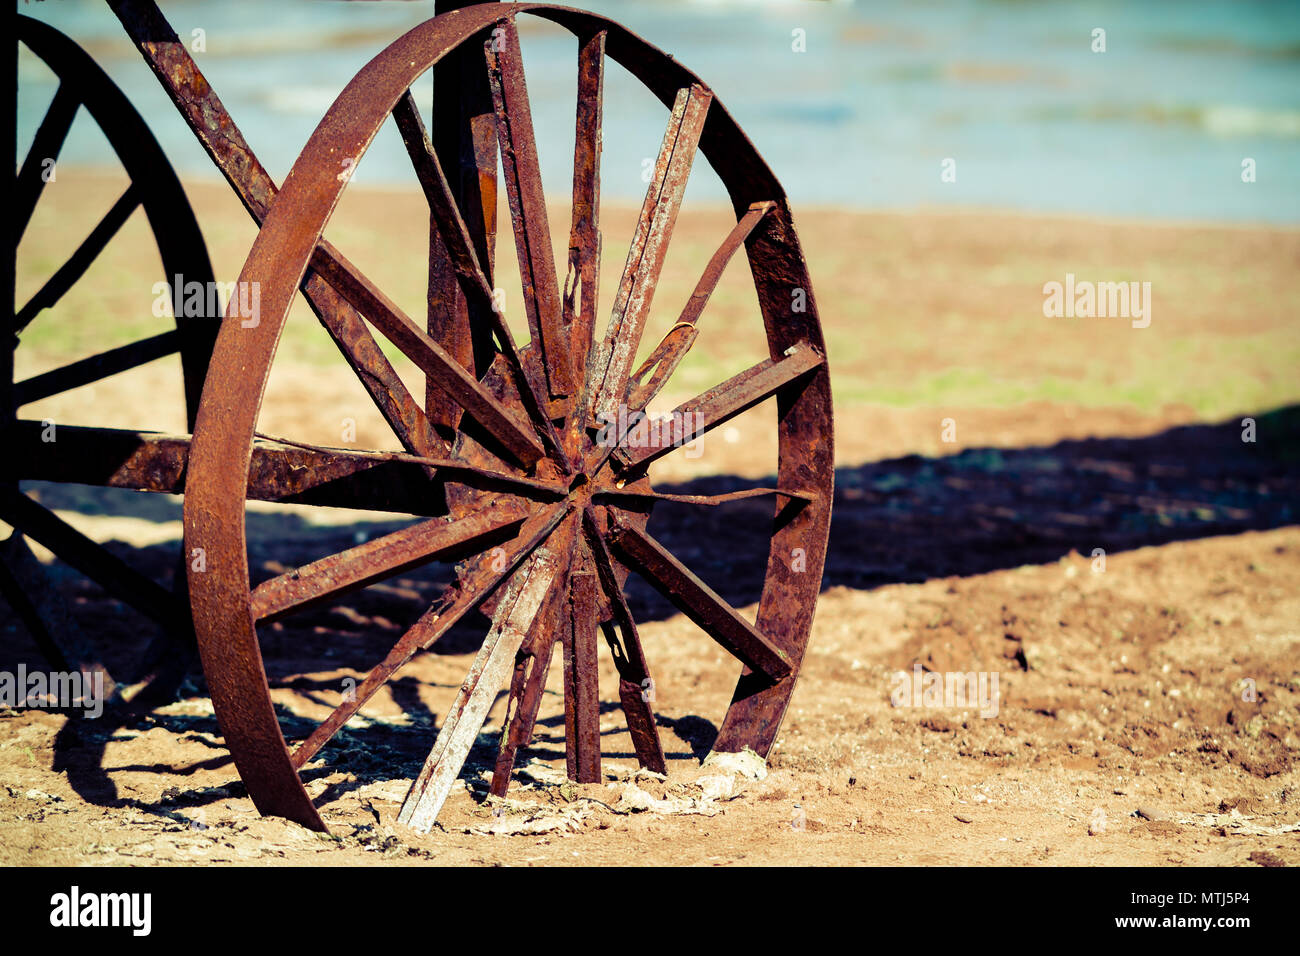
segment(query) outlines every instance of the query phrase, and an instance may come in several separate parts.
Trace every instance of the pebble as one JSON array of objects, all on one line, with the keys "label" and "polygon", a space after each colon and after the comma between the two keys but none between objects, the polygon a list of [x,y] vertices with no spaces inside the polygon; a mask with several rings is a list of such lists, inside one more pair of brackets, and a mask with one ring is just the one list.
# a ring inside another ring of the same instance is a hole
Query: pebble
[{"label": "pebble", "polygon": [[1100,835],[1106,833],[1107,821],[1105,811],[1100,808],[1095,808],[1090,819],[1088,827],[1088,835],[1093,836]]},{"label": "pebble", "polygon": [[954,814],[954,818],[958,821],[967,824],[969,824],[974,822],[972,818],[961,814]]}]

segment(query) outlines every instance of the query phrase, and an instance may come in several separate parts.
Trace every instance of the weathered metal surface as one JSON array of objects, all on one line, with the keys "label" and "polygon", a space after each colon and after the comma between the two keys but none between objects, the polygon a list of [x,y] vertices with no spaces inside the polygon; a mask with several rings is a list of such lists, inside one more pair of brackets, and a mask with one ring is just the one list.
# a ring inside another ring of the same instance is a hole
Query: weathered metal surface
[{"label": "weathered metal surface", "polygon": [[588,35],[579,35],[578,79],[576,106],[573,193],[567,274],[563,289],[564,323],[568,330],[576,372],[585,370],[595,328],[599,296],[598,282],[601,242],[599,222],[600,166],[603,143],[603,103],[606,30],[598,30]]},{"label": "weathered metal surface", "polygon": [[517,31],[512,18],[499,19],[484,47],[495,112],[502,164],[517,249],[525,309],[532,336],[552,399],[570,395],[574,389],[572,360],[561,322],[560,300],[533,126]]},{"label": "weathered metal surface", "polygon": [[696,323],[730,260],[761,219],[776,205],[771,202],[754,203],[732,230],[711,258],[677,322],[651,354],[631,376],[632,385],[627,404],[631,410],[643,410],[657,394],[684,358],[698,337]]},{"label": "weathered metal surface", "polygon": [[[151,0],[108,0],[112,8],[198,140],[255,220],[259,225],[278,189],[189,53]],[[303,291],[312,309],[336,343],[405,448],[415,454],[435,457],[446,452],[445,443],[435,434],[432,425],[382,353],[364,322],[339,294],[313,273],[303,279]]]},{"label": "weathered metal surface", "polygon": [[583,526],[594,565],[604,591],[609,597],[613,619],[622,640],[606,625],[605,633],[619,676],[620,701],[640,765],[657,773],[666,773],[666,764],[652,709],[654,685],[636,624],[623,592],[618,570],[607,545],[595,507],[589,504],[584,510]]},{"label": "weathered metal surface", "polygon": [[531,741],[551,665],[555,643],[565,626],[562,620],[568,587],[567,582],[558,580],[556,586],[550,590],[540,611],[533,621],[527,636],[516,657],[506,715],[492,778],[491,791],[495,796],[505,796],[518,751]]},{"label": "weathered metal surface", "polygon": [[600,782],[600,763],[599,697],[595,603],[596,577],[591,571],[581,570],[573,573],[569,581],[569,639],[565,655],[566,752],[572,778],[581,783]]},{"label": "weathered metal surface", "polygon": [[525,512],[501,508],[489,513],[469,516],[459,520],[434,519],[388,534],[303,566],[264,582],[254,589],[251,596],[254,616],[260,621],[271,620],[288,612],[306,609],[430,561],[460,559],[509,536],[502,533],[521,525]]},{"label": "weathered metal surface", "polygon": [[[679,406],[670,413],[672,418],[680,422],[691,423],[690,438],[697,438],[774,395],[801,377],[824,363],[823,356],[806,344],[794,345],[781,359],[767,359]],[[670,452],[683,443],[680,429],[661,430],[656,434],[647,429],[643,440],[635,429],[620,440],[615,456],[626,467],[639,467]]]},{"label": "weathered metal surface", "polygon": [[398,815],[399,822],[423,832],[430,830],[453,785],[498,693],[510,674],[516,655],[558,572],[558,554],[546,548],[536,551],[511,580],[506,597],[498,607],[493,624],[448,714],[430,754],[411,788]]},{"label": "weathered metal surface", "polygon": [[312,259],[313,267],[359,312],[378,328],[438,385],[524,465],[531,465],[544,455],[544,448],[538,438],[482,388],[474,377],[398,307],[389,297],[358,273],[345,259],[322,240]]},{"label": "weathered metal surface", "polygon": [[[514,539],[503,547],[500,553],[484,556],[470,569],[465,571],[403,636],[380,664],[370,671],[349,700],[345,700],[293,753],[293,765],[300,766],[310,759],[387,680],[418,651],[429,648],[458,621],[481,604],[554,530],[568,512],[568,508],[562,504],[531,516],[523,525]],[[281,782],[287,789],[292,787],[287,779]]]},{"label": "weathered metal surface", "polygon": [[[553,426],[541,382],[543,375],[523,361],[509,328],[496,306],[490,280],[484,270],[467,223],[461,213],[409,89],[397,102],[392,113],[430,207],[432,221],[440,233],[438,242],[445,265],[458,283],[458,297],[444,304],[447,308],[464,306],[479,317],[475,335],[495,336],[503,355],[518,396],[532,423],[540,428],[541,439],[548,450],[559,453],[561,463],[567,466],[567,459],[560,449],[560,439]],[[441,393],[444,398],[456,398],[444,388]],[[431,386],[437,380],[430,375]],[[452,418],[459,422],[459,413]]]},{"label": "weathered metal surface", "polygon": [[[565,496],[565,486],[469,465],[461,459],[434,459],[395,453],[369,453],[264,439],[254,447],[245,495],[250,499],[421,515],[443,513],[439,495],[443,485],[453,483],[491,492],[509,492],[548,502]],[[179,495],[184,492],[190,441],[189,437],[79,426],[57,426],[57,441],[41,442],[40,435],[47,428],[43,422],[21,420],[15,423],[17,439],[29,450],[14,466],[17,479],[63,481]]]},{"label": "weathered metal surface", "polygon": [[776,496],[807,502],[815,500],[817,496],[807,492],[771,487],[759,487],[715,495],[693,495],[665,493],[629,486],[622,488],[615,486],[600,488],[593,492],[593,497],[636,498],[709,506],[715,506],[755,497]]},{"label": "weathered metal surface", "polygon": [[615,518],[611,530],[611,542],[660,592],[710,636],[749,667],[761,671],[774,681],[787,677],[794,670],[788,655],[696,576],[650,535],[630,524]]},{"label": "weathered metal surface", "polygon": [[626,400],[628,383],[692,165],[712,99],[712,93],[696,82],[679,91],[647,192],[621,280],[606,338],[589,373],[599,385],[594,388],[593,410],[595,414],[614,414]]},{"label": "weathered metal surface", "polygon": [[[497,209],[497,139],[493,101],[483,63],[482,44],[491,34],[485,30],[434,65],[432,115],[438,118],[431,145],[442,169],[446,170],[450,194],[467,225],[471,243],[489,288],[493,286]],[[481,378],[491,365],[495,354],[491,330],[492,304],[466,292],[448,253],[447,232],[435,215],[431,215],[428,278],[428,331],[458,362]],[[426,391],[426,412],[439,426],[454,430],[458,425],[462,410],[431,380]],[[435,0],[435,12],[439,15],[466,4],[464,0]]]}]

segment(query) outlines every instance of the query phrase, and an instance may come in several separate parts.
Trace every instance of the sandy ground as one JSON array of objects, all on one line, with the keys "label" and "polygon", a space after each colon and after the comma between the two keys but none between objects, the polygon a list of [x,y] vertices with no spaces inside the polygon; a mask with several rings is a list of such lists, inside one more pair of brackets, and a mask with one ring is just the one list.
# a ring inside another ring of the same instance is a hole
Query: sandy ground
[{"label": "sandy ground", "polygon": [[[630,591],[658,686],[654,707],[671,765],[667,781],[638,774],[615,693],[612,662],[602,659],[604,783],[565,783],[558,666],[506,803],[485,797],[504,701],[500,698],[435,831],[421,836],[395,824],[397,810],[471,661],[482,628],[464,628],[413,661],[308,768],[304,777],[333,833],[327,837],[257,814],[235,775],[197,672],[175,702],[143,714],[87,720],[42,710],[0,710],[0,863],[112,865],[255,863],[393,864],[678,863],[1293,865],[1300,862],[1300,476],[1300,422],[1275,363],[1215,347],[1239,334],[1263,336],[1275,353],[1294,337],[1299,238],[1279,231],[1190,229],[1007,218],[998,221],[1006,269],[1036,275],[1029,259],[1056,244],[1063,261],[1099,248],[1140,253],[1163,270],[1194,270],[1237,248],[1269,308],[1255,311],[1239,300],[1243,271],[1221,264],[1215,286],[1168,312],[1197,344],[1179,354],[1173,400],[1140,406],[1107,401],[1105,376],[1082,370],[1102,398],[1089,402],[1038,391],[1013,404],[981,403],[982,387],[932,392],[937,401],[882,405],[852,391],[879,360],[882,376],[922,378],[966,355],[971,368],[993,364],[1031,383],[1066,364],[1082,343],[1013,335],[949,340],[943,331],[1012,315],[1025,295],[1008,283],[936,309],[948,286],[928,272],[892,323],[929,328],[934,350],[914,350],[868,322],[856,277],[882,235],[895,235],[932,270],[987,276],[990,245],[967,217],[812,214],[804,227],[811,260],[832,259],[818,297],[833,339],[869,343],[832,366],[837,385],[837,487],[830,556],[806,665],[767,769],[703,766],[739,667],[649,590]],[[447,582],[447,570],[434,566],[264,629],[264,655],[286,735],[301,739]],[[32,484],[29,492],[163,582],[172,575],[180,526],[177,499]],[[748,504],[723,514],[657,508],[650,529],[736,605],[751,611],[761,583],[761,554]],[[255,577],[266,576],[400,525],[381,516],[323,517],[292,508],[259,508],[249,515]],[[764,413],[753,412],[707,443],[702,458],[666,467],[655,484],[697,494],[738,489],[771,474],[774,453]],[[321,362],[287,359],[262,424],[268,432],[318,438],[357,406],[345,374]],[[151,629],[59,561],[47,568],[112,667],[127,671]],[[178,384],[163,364],[80,393],[86,417],[56,402],[31,416],[145,425],[161,416],[157,395]],[[897,673],[996,675],[997,700],[963,706],[901,698]],[[1192,399],[1202,379],[1248,371],[1260,380],[1218,415]],[[4,667],[41,659],[9,615],[0,634]],[[213,258],[234,259],[243,228],[218,217]],[[1257,441],[1241,441],[1244,415],[1257,419]],[[359,442],[391,441],[361,422]],[[941,438],[943,418],[956,418],[956,441]],[[1123,351],[1107,339],[1096,354]]]}]

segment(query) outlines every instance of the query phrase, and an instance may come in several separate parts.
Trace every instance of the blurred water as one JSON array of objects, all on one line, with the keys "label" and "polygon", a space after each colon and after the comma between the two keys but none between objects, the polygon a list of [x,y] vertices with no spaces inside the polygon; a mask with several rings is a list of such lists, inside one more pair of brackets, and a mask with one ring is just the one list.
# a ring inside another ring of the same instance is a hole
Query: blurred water
[{"label": "blurred water", "polygon": [[[861,208],[993,207],[1158,219],[1300,223],[1300,2],[1002,2],[962,0],[899,3],[733,0],[659,0],[655,3],[590,0],[584,6],[621,22],[684,62],[714,88],[772,166],[797,205],[841,203]],[[343,3],[314,0],[161,3],[180,35],[205,30],[207,50],[194,56],[275,178],[283,178],[317,121],[352,75],[390,40],[432,14],[432,2]],[[46,0],[19,4],[20,11],[53,23],[87,47],[141,109],[184,176],[216,176],[107,7],[97,0]],[[524,29],[524,49],[547,188],[566,192],[571,177],[574,43],[566,33]],[[613,76],[608,93],[602,190],[609,197],[638,201],[643,193],[642,162],[656,152],[666,112],[624,77]],[[30,56],[20,63],[20,151],[27,145],[54,87]],[[359,167],[358,183],[415,184],[395,134],[385,134]],[[81,122],[62,159],[98,163],[109,159],[106,144]],[[696,197],[721,198],[717,182],[697,174],[689,191]],[[1093,29],[1106,29],[1106,53],[1091,52]],[[1242,160],[1255,159],[1257,182],[1242,183]],[[941,182],[941,163],[956,160],[956,182]],[[805,31],[806,52],[791,49],[795,30]],[[427,77],[419,101],[429,103]]]}]

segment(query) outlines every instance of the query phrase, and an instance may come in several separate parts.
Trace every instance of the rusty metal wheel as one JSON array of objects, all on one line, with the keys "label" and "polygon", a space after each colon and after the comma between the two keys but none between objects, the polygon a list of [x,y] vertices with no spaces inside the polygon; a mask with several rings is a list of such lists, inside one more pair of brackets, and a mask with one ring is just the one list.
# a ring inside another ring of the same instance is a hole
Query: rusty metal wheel
[{"label": "rusty metal wheel", "polygon": [[[84,50],[62,33],[33,18],[16,16],[14,42],[26,48],[54,74],[58,86],[17,175],[13,203],[13,250],[16,260],[54,163],[73,124],[82,111],[107,139],[130,183],[72,254],[20,308],[15,302],[12,347],[17,354],[23,332],[63,298],[93,264],[136,210],[143,210],[162,261],[161,279],[171,287],[178,275],[209,290],[214,278],[203,237],[179,180],[143,119],[118,87]],[[86,460],[67,450],[77,443],[57,440],[85,430],[59,422],[52,442],[43,423],[18,419],[24,407],[170,355],[179,354],[184,386],[174,397],[185,402],[187,422],[192,426],[218,326],[215,314],[176,318],[176,327],[14,382],[12,357],[5,383],[10,390],[6,421],[20,449],[0,498],[0,517],[39,542],[117,597],[173,632],[147,656],[151,667],[159,653],[170,653],[171,637],[189,634],[185,602],[128,565],[17,489],[17,478],[36,473],[56,480],[94,482],[115,462]],[[6,568],[0,567],[0,584],[52,662],[59,662],[59,648]]]},{"label": "rusty metal wheel", "polygon": [[[663,771],[664,758],[648,697],[649,668],[623,589],[629,571],[641,575],[739,661],[740,677],[713,749],[770,752],[806,647],[824,559],[833,484],[830,386],[815,302],[788,205],[775,178],[710,90],[676,61],[611,21],[565,7],[489,3],[444,14],[410,31],[371,61],[341,94],[306,146],[270,209],[239,281],[260,284],[261,323],[251,329],[228,317],[221,332],[191,451],[185,514],[187,543],[207,549],[207,570],[189,573],[195,624],[214,707],[240,773],[259,810],[325,828],[298,772],[396,671],[477,607],[491,612],[492,626],[398,818],[419,830],[430,828],[498,692],[508,684],[511,693],[492,790],[504,794],[517,749],[529,741],[556,640],[564,647],[566,739],[570,775],[583,782],[599,779],[596,668],[597,634],[602,631],[620,675],[619,695],[641,765]],[[313,448],[323,472],[309,486],[346,473],[354,491],[347,505],[432,515],[425,521],[251,586],[243,501],[263,443],[254,431],[279,337],[297,288],[323,279],[351,308],[324,321],[407,450],[403,456]],[[650,467],[689,436],[668,429],[616,426],[618,406],[643,410],[694,343],[702,311],[727,261],[745,247],[762,315],[767,359],[681,405],[706,432],[770,398],[779,453],[776,487],[710,497],[660,494],[652,485]],[[428,561],[458,559],[457,579],[315,731],[289,749],[275,716],[258,644],[258,625]],[[322,237],[348,176],[390,114],[398,127],[430,206],[432,223],[428,334]],[[606,331],[596,335],[595,308],[603,76],[607,59],[618,62],[672,111]],[[560,286],[554,265],[515,20],[526,13],[566,27],[578,40],[577,136],[568,280]],[[646,530],[652,507],[662,498],[707,506],[758,494],[775,496],[766,574],[755,622],[737,612]],[[738,221],[714,254],[678,322],[639,367],[634,364],[690,167],[698,149],[727,188]],[[462,82],[452,103],[483,98],[488,124],[475,123],[452,184],[409,91],[419,76],[453,65]],[[494,301],[484,219],[495,214],[496,148],[500,148],[531,341],[518,348]],[[361,315],[425,372],[431,391],[423,411],[401,385]],[[380,471],[400,465],[414,476],[396,491]]]}]

